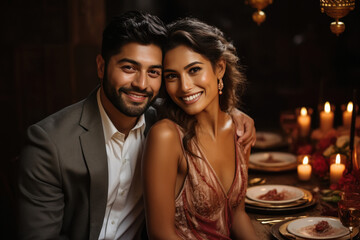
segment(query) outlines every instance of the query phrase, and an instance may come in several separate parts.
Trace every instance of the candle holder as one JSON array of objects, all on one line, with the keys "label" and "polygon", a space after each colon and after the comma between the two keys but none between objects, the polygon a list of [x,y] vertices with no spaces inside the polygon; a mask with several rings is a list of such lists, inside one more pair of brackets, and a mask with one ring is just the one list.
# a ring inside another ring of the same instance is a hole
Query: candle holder
[{"label": "candle holder", "polygon": [[[343,116],[343,126],[346,128],[350,128],[351,122],[352,110],[349,112],[347,108],[348,108],[348,104],[342,104],[341,107],[340,106]],[[357,114],[359,107],[358,105],[353,106],[355,105],[352,103],[353,105],[352,106],[356,108],[355,111]]]},{"label": "candle holder", "polygon": [[345,17],[350,11],[354,10],[355,6],[355,0],[320,0],[320,4],[321,12],[324,13],[324,12],[329,16],[335,19],[335,22],[330,23],[330,31],[338,36],[345,30],[345,25],[343,22],[339,21],[339,19]]},{"label": "candle holder", "polygon": [[338,183],[339,179],[342,177],[347,165],[347,158],[345,155],[337,153],[330,156],[330,182],[331,184],[335,184]]},{"label": "candle holder", "polygon": [[259,25],[266,20],[266,15],[262,10],[270,4],[272,4],[272,0],[245,0],[245,3],[251,5],[252,7],[257,9],[257,11],[253,13],[252,17],[254,22],[255,22]]},{"label": "candle holder", "polygon": [[[325,134],[329,131],[334,128],[334,119],[335,105],[331,104],[328,102],[326,102],[326,103],[322,105],[320,104],[318,105],[319,115],[319,119],[320,131],[324,134]],[[329,107],[329,109],[326,108]]]},{"label": "candle holder", "polygon": [[301,155],[297,156],[297,169],[298,179],[301,181],[308,181],[311,179],[312,167],[310,163],[311,161],[311,157],[308,155]]},{"label": "candle holder", "polygon": [[313,109],[312,108],[300,107],[302,108],[297,108],[295,109],[295,113],[297,120],[297,126],[300,140],[304,140],[306,141],[311,131],[311,122],[313,111]]}]

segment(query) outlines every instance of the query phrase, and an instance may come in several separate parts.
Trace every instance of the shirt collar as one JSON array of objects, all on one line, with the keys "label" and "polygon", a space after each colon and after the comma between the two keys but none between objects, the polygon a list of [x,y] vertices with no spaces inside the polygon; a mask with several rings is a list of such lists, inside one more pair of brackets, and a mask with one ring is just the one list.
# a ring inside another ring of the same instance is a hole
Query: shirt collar
[{"label": "shirt collar", "polygon": [[[120,133],[121,136],[125,137],[125,135],[117,130],[116,128],[108,116],[101,102],[100,95],[100,87],[97,92],[97,101],[102,121],[104,133],[105,141],[106,141],[110,140],[113,136],[115,134]],[[143,135],[145,128],[146,124],[145,121],[145,117],[143,113],[139,118],[136,124],[131,130],[130,132],[139,129]]]}]

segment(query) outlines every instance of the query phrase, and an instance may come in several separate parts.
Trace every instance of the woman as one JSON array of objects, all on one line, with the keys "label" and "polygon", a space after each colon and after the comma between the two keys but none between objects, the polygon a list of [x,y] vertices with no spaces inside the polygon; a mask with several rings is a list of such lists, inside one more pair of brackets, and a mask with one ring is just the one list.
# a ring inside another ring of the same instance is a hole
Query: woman
[{"label": "woman", "polygon": [[198,20],[190,18],[186,18],[169,25],[169,36],[168,43],[165,49],[163,78],[166,86],[165,109],[165,118],[154,125],[148,135],[143,158],[143,176],[145,205],[148,234],[151,239],[257,239],[254,230],[244,209],[244,199],[247,182],[247,162],[249,153],[245,155],[242,145],[236,143],[235,126],[228,112],[238,104],[237,95],[244,85],[244,77],[240,72],[237,64],[238,60],[235,48],[224,37],[221,31]]}]

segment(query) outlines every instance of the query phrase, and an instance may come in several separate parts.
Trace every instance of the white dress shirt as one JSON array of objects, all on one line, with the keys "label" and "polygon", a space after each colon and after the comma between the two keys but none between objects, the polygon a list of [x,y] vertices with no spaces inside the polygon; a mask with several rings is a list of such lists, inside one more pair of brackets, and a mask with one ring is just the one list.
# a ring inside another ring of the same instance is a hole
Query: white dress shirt
[{"label": "white dress shirt", "polygon": [[144,114],[140,117],[137,123],[129,133],[126,139],[124,134],[117,130],[107,115],[102,105],[100,98],[100,90],[97,91],[97,100],[101,116],[105,140],[108,166],[108,191],[106,211],[99,239],[134,239],[135,235],[139,232],[144,220],[142,193],[142,188],[140,176],[140,164],[144,141],[145,119]]}]

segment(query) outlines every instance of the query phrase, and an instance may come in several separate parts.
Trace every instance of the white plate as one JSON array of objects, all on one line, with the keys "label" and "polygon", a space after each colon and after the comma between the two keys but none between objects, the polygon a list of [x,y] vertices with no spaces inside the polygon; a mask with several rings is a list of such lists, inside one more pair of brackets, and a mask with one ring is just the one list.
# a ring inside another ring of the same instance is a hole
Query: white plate
[{"label": "white plate", "polygon": [[[308,217],[306,218],[298,219],[291,222],[289,224],[287,227],[287,231],[299,237],[301,237],[309,239],[329,239],[338,238],[346,235],[349,234],[349,230],[345,227],[342,224],[338,218],[322,217]],[[329,232],[322,234],[311,233],[311,229],[320,221],[327,221],[332,228]]]},{"label": "white plate", "polygon": [[[278,204],[283,203],[289,203],[300,199],[304,197],[304,192],[300,189],[296,187],[285,185],[263,185],[259,186],[256,186],[248,188],[247,191],[246,196],[251,199],[255,201],[266,203],[274,203]],[[275,189],[276,189],[278,194],[279,193],[284,191],[286,195],[286,198],[282,200],[267,200],[259,199],[260,196],[265,194],[269,192],[269,191]]]},{"label": "white plate", "polygon": [[295,155],[289,153],[279,152],[259,152],[261,153],[257,153],[251,154],[249,159],[250,163],[260,166],[267,167],[278,167],[296,163],[297,160]]},{"label": "white plate", "polygon": [[254,147],[259,148],[265,149],[268,148],[273,147],[281,143],[283,140],[281,136],[281,135],[275,133],[269,132],[256,132],[256,135],[257,139]]}]

